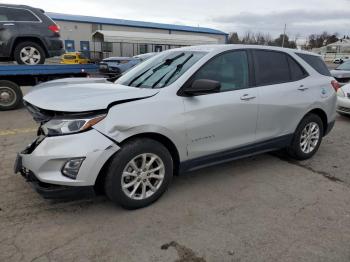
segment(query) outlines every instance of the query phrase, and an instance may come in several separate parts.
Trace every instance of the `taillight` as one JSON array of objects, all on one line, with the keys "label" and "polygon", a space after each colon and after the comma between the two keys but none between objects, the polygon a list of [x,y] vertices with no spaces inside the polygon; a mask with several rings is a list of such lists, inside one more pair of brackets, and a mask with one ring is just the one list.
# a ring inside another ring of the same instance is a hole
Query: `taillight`
[{"label": "taillight", "polygon": [[331,84],[334,89],[336,93],[340,87],[341,87],[339,83],[335,80],[333,80],[332,79]]},{"label": "taillight", "polygon": [[55,33],[59,33],[60,31],[60,27],[57,25],[50,25],[48,28],[49,30]]}]

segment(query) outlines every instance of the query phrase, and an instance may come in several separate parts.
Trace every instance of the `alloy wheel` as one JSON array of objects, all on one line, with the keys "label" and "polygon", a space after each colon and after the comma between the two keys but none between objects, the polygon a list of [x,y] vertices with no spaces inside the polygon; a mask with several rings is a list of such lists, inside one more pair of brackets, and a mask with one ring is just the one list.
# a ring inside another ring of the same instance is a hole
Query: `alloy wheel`
[{"label": "alloy wheel", "polygon": [[312,122],[307,124],[301,133],[300,142],[300,147],[303,153],[308,154],[314,151],[318,144],[320,137],[320,128],[318,124],[314,122]]},{"label": "alloy wheel", "polygon": [[39,50],[34,47],[30,46],[29,46],[22,48],[20,52],[20,57],[21,61],[25,64],[30,65],[38,64],[41,58],[41,54],[40,54]]},{"label": "alloy wheel", "polygon": [[144,153],[137,156],[127,163],[123,171],[121,179],[121,183],[122,189],[126,196],[132,199],[137,200],[143,200],[148,198],[155,194],[163,183],[165,172],[165,167],[163,162],[161,158],[155,154],[151,153]]}]

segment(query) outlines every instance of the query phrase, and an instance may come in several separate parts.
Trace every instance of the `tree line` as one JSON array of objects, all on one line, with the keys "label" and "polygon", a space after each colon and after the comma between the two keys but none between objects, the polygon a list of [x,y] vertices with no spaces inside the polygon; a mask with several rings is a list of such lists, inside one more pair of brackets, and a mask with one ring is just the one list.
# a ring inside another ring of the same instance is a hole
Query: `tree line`
[{"label": "tree line", "polygon": [[[269,33],[253,32],[248,31],[240,38],[237,32],[230,32],[228,39],[228,43],[233,44],[250,44],[261,45],[278,46],[282,46],[282,42],[284,47],[291,48],[296,48],[297,46],[296,42],[299,37],[300,39],[300,34],[297,34],[294,39],[290,39],[290,37],[286,34],[281,34],[276,38],[272,38]],[[321,33],[323,34],[312,34],[308,36],[305,43],[303,47],[305,49],[319,48],[326,45],[336,42],[340,39],[338,33],[330,34],[326,32]],[[350,39],[349,36],[344,36],[343,39]]]}]

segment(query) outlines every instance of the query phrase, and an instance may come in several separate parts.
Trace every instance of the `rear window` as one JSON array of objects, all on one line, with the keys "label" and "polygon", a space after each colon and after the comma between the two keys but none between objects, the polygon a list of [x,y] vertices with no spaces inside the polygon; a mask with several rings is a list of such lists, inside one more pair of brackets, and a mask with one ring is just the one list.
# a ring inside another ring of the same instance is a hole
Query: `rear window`
[{"label": "rear window", "polygon": [[14,8],[0,7],[0,21],[5,21],[24,22],[36,22],[40,21],[36,15],[35,15],[30,11],[26,9],[18,8]]},{"label": "rear window", "polygon": [[306,62],[314,69],[319,73],[326,76],[331,76],[330,72],[326,65],[322,59],[321,57],[317,56],[304,54],[300,53],[295,53],[300,57]]}]

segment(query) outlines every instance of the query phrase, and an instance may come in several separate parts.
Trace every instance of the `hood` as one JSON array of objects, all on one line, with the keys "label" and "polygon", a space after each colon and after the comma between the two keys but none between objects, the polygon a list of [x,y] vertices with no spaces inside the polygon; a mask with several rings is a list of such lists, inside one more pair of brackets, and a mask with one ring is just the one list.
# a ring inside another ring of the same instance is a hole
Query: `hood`
[{"label": "hood", "polygon": [[350,71],[344,70],[331,70],[331,74],[333,77],[340,78],[349,78],[350,76]]},{"label": "hood", "polygon": [[103,83],[99,83],[92,79],[85,81],[81,79],[70,79],[74,81],[69,81],[66,79],[61,79],[36,86],[22,99],[38,108],[46,110],[62,112],[83,112],[107,109],[110,104],[118,102],[120,103],[149,97],[158,93],[160,89],[150,89],[130,87],[116,84],[104,80]]}]

